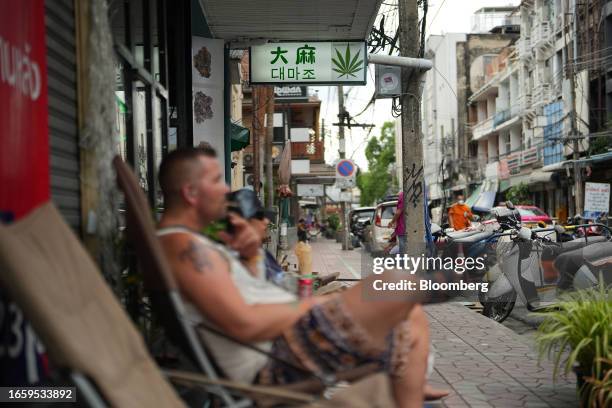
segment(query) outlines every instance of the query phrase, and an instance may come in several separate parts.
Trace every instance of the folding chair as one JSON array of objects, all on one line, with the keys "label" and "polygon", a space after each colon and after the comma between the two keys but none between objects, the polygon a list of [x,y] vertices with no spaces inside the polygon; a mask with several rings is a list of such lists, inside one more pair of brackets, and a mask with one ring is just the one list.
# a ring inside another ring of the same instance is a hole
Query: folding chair
[{"label": "folding chair", "polygon": [[[9,226],[0,226],[0,285],[20,308],[45,346],[53,367],[68,374],[89,406],[98,407],[184,407],[183,403],[149,355],[140,335],[116,299],[97,268],[72,231],[52,204],[47,202],[25,218]],[[202,375],[173,371],[165,374],[170,378],[174,376],[177,383],[199,384],[213,390],[234,386],[242,391],[241,384],[218,383]],[[307,403],[313,400],[312,396],[263,387],[257,392],[273,396],[278,400]]]},{"label": "folding chair", "polygon": [[[125,195],[127,234],[133,244],[138,258],[141,262],[142,272],[146,290],[153,309],[160,319],[170,340],[186,353],[205,375],[217,380],[223,376],[215,366],[213,356],[206,350],[197,333],[197,328],[187,319],[184,306],[176,283],[156,235],[152,216],[148,202],[131,169],[117,156],[113,161],[119,186]],[[359,399],[370,404],[364,406],[393,406],[388,379],[385,375],[381,374],[362,381],[363,391],[359,392],[357,388],[350,387],[351,391],[343,394],[339,392],[335,405],[343,397],[348,398],[351,393],[350,406],[360,406]],[[335,374],[337,381],[356,381],[374,373],[378,368],[374,363],[345,372]],[[275,388],[281,390],[320,393],[327,387],[314,377],[312,380]],[[217,393],[228,406],[242,406],[253,402],[245,399],[235,400],[226,389]],[[378,402],[368,399],[373,394],[370,385],[378,383]],[[237,347],[245,346],[241,342],[234,340]],[[252,386],[252,391],[258,390],[261,386]],[[260,398],[257,403],[262,403]]]}]

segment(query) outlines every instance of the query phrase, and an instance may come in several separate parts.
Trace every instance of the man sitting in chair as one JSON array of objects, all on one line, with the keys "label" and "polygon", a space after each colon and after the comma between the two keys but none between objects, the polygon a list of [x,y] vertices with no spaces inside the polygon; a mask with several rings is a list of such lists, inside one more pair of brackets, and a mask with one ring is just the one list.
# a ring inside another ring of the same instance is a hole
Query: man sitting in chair
[{"label": "man sitting in chair", "polygon": [[[422,407],[426,386],[425,381],[428,355],[429,331],[426,317],[419,303],[427,300],[427,294],[413,291],[402,300],[364,301],[361,284],[334,296],[299,300],[292,294],[267,281],[255,277],[248,271],[256,268],[260,240],[248,222],[233,214],[226,214],[226,195],[229,190],[224,181],[214,150],[205,147],[172,151],[161,163],[159,178],[165,201],[165,212],[160,222],[158,234],[191,316],[195,322],[206,322],[214,325],[231,337],[257,346],[306,370],[298,371],[278,361],[212,333],[202,332],[204,340],[226,375],[234,380],[264,384],[283,384],[310,379],[308,372],[321,374],[344,371],[363,364],[378,362],[392,380],[394,397],[399,407]],[[227,216],[234,227],[233,234],[223,233],[221,237],[241,258],[233,256],[226,248],[211,241],[199,233],[207,224]],[[387,272],[383,275],[390,282],[411,279],[410,275]],[[436,390],[427,390],[428,396],[438,397]],[[440,276],[439,281],[447,280],[447,276]]]}]

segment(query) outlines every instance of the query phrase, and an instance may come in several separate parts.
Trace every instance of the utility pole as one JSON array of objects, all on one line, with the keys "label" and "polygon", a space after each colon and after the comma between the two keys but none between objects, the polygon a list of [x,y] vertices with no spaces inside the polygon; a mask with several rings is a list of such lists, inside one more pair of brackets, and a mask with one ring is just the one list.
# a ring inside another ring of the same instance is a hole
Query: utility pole
[{"label": "utility pole", "polygon": [[272,143],[273,142],[274,126],[273,120],[274,114],[274,86],[267,86],[266,127],[266,132],[264,158],[266,169],[266,198],[265,205],[269,208],[273,207],[274,201],[273,174]]},{"label": "utility pole", "polygon": [[[345,147],[344,122],[346,117],[346,113],[344,105],[343,85],[337,85],[338,99],[338,103],[339,111],[338,116],[340,125],[339,128],[339,155],[340,159],[345,159]],[[342,223],[343,227],[341,232],[342,236],[342,250],[349,250],[349,232],[347,219],[348,217],[347,204],[345,201],[341,201]],[[341,190],[343,193],[344,189]]]},{"label": "utility pole", "polygon": [[253,152],[253,188],[257,195],[259,195],[260,189],[260,156],[259,139],[261,124],[259,119],[260,99],[260,87],[256,85],[252,85],[252,118],[253,142],[252,146]]},{"label": "utility pole", "polygon": [[[321,198],[321,212],[320,210],[321,220],[319,221],[323,222],[327,217],[326,206],[326,204],[325,185],[323,185],[323,190],[324,194]],[[321,133],[320,140],[323,146],[324,146],[326,133],[325,125],[325,121],[323,118],[321,121]]]},{"label": "utility pole", "polygon": [[569,15],[569,1],[566,0],[566,11],[565,16],[566,20],[564,25],[565,29],[564,31],[565,41],[567,48],[567,62],[569,71],[568,73],[570,84],[571,105],[570,118],[570,136],[573,141],[572,145],[573,151],[573,162],[575,211],[574,215],[583,213],[583,204],[584,196],[582,174],[579,162],[580,154],[579,147],[579,133],[577,125],[576,98],[575,85],[575,71],[574,67],[575,59],[575,54],[577,51],[574,47],[575,41],[567,41],[572,32],[575,40],[576,33],[575,29],[576,19],[576,5],[572,11],[572,30],[570,30],[570,25],[567,20]]},{"label": "utility pole", "polygon": [[[420,119],[420,109],[422,72],[418,69],[402,67],[402,94],[400,98],[402,110],[401,118],[402,126],[402,182],[404,198],[403,214],[405,223],[406,245],[406,254],[413,256],[419,256],[423,253],[425,240],[424,203],[423,149],[421,137]],[[420,44],[418,8],[416,0],[398,0],[400,53],[402,57],[418,57]]]}]

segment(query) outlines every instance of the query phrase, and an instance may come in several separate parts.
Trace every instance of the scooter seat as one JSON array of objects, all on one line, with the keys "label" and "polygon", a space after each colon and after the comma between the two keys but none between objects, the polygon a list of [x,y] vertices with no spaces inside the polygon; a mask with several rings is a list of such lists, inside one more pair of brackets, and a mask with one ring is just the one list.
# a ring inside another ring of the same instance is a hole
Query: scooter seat
[{"label": "scooter seat", "polygon": [[486,231],[482,232],[478,232],[478,233],[463,237],[452,240],[456,243],[468,244],[472,244],[488,238],[492,236],[495,233],[492,231]]},{"label": "scooter seat", "polygon": [[593,236],[587,238],[587,241],[583,238],[579,238],[566,242],[561,243],[562,252],[565,252],[584,247],[585,246],[594,243],[602,242],[606,241],[606,237],[602,236]]},{"label": "scooter seat", "polygon": [[454,241],[471,236],[477,234],[481,233],[483,231],[475,230],[472,230],[468,231],[454,231],[446,233],[446,235]]}]

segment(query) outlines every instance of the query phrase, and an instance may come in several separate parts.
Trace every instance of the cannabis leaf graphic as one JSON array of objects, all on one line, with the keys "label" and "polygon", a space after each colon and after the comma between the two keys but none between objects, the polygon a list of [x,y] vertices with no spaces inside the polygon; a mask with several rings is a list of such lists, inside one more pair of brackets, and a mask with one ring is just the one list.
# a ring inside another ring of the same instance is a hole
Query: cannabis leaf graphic
[{"label": "cannabis leaf graphic", "polygon": [[348,76],[356,77],[355,73],[361,70],[362,68],[363,59],[359,59],[360,54],[361,50],[359,50],[355,56],[351,60],[351,54],[349,44],[347,44],[344,58],[337,48],[336,50],[335,48],[337,59],[332,57],[332,61],[336,67],[331,69],[339,74],[338,79],[345,75],[348,79]]}]

